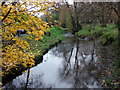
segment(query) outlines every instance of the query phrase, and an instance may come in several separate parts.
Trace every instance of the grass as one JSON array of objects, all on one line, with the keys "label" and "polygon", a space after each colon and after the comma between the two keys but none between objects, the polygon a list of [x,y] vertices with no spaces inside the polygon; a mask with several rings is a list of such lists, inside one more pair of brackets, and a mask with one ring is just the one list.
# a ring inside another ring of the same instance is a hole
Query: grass
[{"label": "grass", "polygon": [[[50,48],[52,46],[64,39],[65,37],[63,33],[61,28],[57,27],[53,27],[49,29],[51,30],[48,32],[50,35],[43,35],[43,39],[37,40],[39,41],[34,40],[35,36],[31,35],[34,37],[32,40],[27,39],[28,42],[30,46],[31,50],[31,51],[35,56],[35,57],[37,60],[41,58],[40,57],[44,54],[44,52]],[[28,38],[27,34],[26,36],[23,36],[22,39],[26,39],[27,36]]]}]

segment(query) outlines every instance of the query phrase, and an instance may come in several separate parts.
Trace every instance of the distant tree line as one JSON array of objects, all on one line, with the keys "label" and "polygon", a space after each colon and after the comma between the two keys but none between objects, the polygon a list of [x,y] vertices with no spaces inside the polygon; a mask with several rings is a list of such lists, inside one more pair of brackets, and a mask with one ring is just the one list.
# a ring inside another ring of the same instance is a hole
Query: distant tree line
[{"label": "distant tree line", "polygon": [[106,27],[107,23],[118,24],[119,27],[120,19],[120,2],[91,2],[93,3],[88,2],[84,3],[86,2],[75,2],[71,5],[65,0],[65,2],[61,4],[60,2],[58,6],[58,11],[54,12],[53,11],[52,18],[48,17],[44,18],[45,21],[45,18],[47,22],[47,20],[53,22],[56,20],[59,20],[57,21],[61,22],[61,26],[65,28],[67,28],[73,32],[71,33],[74,33],[82,29],[82,25],[86,24],[93,25],[97,24],[101,24],[102,27]]}]

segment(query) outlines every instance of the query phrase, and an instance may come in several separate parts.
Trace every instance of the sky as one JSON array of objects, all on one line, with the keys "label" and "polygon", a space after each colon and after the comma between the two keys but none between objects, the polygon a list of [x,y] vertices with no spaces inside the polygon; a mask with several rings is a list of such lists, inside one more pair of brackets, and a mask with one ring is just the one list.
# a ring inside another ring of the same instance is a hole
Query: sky
[{"label": "sky", "polygon": [[73,4],[73,0],[68,0],[69,5],[70,4]]}]

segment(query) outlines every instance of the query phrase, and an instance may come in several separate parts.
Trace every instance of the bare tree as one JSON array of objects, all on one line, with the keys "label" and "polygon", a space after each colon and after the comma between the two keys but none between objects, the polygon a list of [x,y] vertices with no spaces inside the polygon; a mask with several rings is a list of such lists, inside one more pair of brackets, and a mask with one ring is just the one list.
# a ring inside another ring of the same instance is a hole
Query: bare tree
[{"label": "bare tree", "polygon": [[72,32],[74,35],[76,31],[77,33],[81,28],[82,30],[82,26],[79,21],[79,17],[78,14],[79,14],[78,10],[77,6],[78,8],[78,3],[80,2],[75,2],[75,0],[72,6],[70,5],[69,4],[66,0],[65,1],[65,3],[68,9],[69,13],[71,17],[73,29]]}]

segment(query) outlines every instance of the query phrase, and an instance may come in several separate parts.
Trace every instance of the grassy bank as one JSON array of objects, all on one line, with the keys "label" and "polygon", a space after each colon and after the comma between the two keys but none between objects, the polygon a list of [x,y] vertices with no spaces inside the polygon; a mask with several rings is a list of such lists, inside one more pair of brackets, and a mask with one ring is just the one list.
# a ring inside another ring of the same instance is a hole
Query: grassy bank
[{"label": "grassy bank", "polygon": [[[52,47],[61,41],[65,39],[63,38],[65,38],[61,28],[57,27],[53,27],[49,29],[51,30],[47,32],[46,33],[43,37],[43,39],[37,41],[35,40],[35,36],[31,35],[29,35],[29,36],[33,38],[29,39],[28,38],[28,35],[26,35],[22,36],[21,38],[25,40],[27,40],[28,43],[30,44],[31,52],[35,57],[34,60],[35,60],[35,64],[37,64],[41,62],[42,62],[43,55]],[[11,68],[10,72],[8,72],[8,74],[4,76],[3,75],[2,82],[4,84],[5,84],[13,79],[17,76],[23,73],[26,68],[21,64],[17,65],[16,66],[18,67]]]},{"label": "grassy bank", "polygon": [[78,36],[84,39],[86,37],[90,38],[91,39],[97,39],[101,42],[99,43],[100,47],[99,49],[100,51],[99,53],[101,57],[101,62],[104,66],[104,69],[102,73],[101,74],[102,78],[103,76],[103,80],[101,82],[103,85],[103,87],[110,88],[118,88],[120,85],[120,76],[119,78],[120,74],[120,55],[119,50],[120,52],[119,42],[117,25],[109,24],[108,23],[107,27],[101,27],[101,25],[97,25],[93,26],[87,25],[83,26],[83,29],[76,33]]},{"label": "grassy bank", "polygon": [[[63,33],[61,28],[57,27],[53,27],[49,29],[51,30],[45,33],[47,34],[43,35],[43,39],[41,39],[37,41],[33,38],[32,39],[32,40],[27,39],[27,40],[30,45],[32,54],[35,56],[35,59],[34,59],[36,63],[37,64],[42,61],[42,57],[50,48],[58,43],[63,40],[64,40],[65,37]],[[21,37],[24,39],[28,36],[23,36],[25,37]]]},{"label": "grassy bank", "polygon": [[91,39],[97,38],[98,37],[101,41],[102,44],[105,45],[110,43],[116,40],[118,36],[118,32],[117,25],[111,24],[107,24],[107,27],[101,27],[101,25],[93,25],[95,26],[91,25],[85,25],[84,24],[83,29],[76,33],[79,37],[83,38],[87,37]]}]

